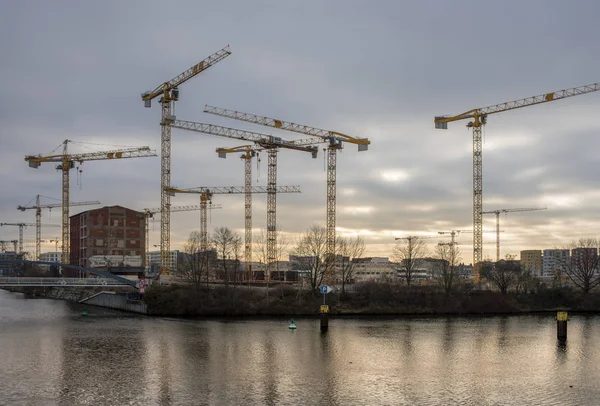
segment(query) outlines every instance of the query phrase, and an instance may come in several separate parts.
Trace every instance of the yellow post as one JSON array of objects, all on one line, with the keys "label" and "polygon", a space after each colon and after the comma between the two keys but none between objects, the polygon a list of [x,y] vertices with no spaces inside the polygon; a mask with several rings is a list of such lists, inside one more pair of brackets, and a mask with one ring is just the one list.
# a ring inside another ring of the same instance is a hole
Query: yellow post
[{"label": "yellow post", "polygon": [[557,319],[557,339],[562,340],[566,340],[567,338],[567,331],[568,313],[566,312],[557,312],[556,321]]}]

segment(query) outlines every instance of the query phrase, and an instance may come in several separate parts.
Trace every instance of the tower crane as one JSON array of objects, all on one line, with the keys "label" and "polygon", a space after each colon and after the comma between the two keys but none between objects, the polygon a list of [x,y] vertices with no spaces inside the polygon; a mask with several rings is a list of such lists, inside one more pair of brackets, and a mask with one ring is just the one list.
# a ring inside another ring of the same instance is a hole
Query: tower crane
[{"label": "tower crane", "polygon": [[[24,228],[28,227],[29,226],[37,226],[37,222],[36,224],[26,223],[0,223],[0,226],[14,226],[19,227],[19,253],[22,254],[23,252],[23,234]],[[60,225],[49,224],[45,224],[42,226],[47,227],[60,227]],[[37,238],[36,240],[36,245],[37,243]]]},{"label": "tower crane", "polygon": [[[145,208],[143,212],[145,219],[145,252],[147,257],[149,250],[149,219],[154,217],[154,215],[161,212],[161,208],[157,208],[149,209]],[[197,205],[187,205],[185,206],[175,206],[170,208],[170,212],[177,212],[194,211],[201,210],[201,206]],[[222,205],[212,205],[210,209],[220,209]]]},{"label": "tower crane", "polygon": [[500,260],[500,213],[519,212],[545,210],[548,208],[515,208],[513,209],[501,209],[489,211],[482,212],[482,214],[496,214],[496,261]]},{"label": "tower crane", "polygon": [[69,171],[75,167],[75,163],[81,164],[86,161],[105,160],[147,157],[156,156],[156,153],[147,146],[113,150],[72,154],[68,153],[68,143],[73,141],[66,139],[63,143],[63,153],[58,155],[31,155],[24,157],[31,167],[37,169],[42,163],[49,162],[58,163],[56,169],[62,171],[62,261],[66,263],[70,262],[69,251],[69,209],[70,205],[69,198]]},{"label": "tower crane", "polygon": [[167,190],[170,186],[171,170],[171,127],[165,124],[165,120],[172,115],[174,108],[174,102],[179,101],[179,86],[223,59],[231,54],[229,45],[194,65],[187,70],[170,80],[161,84],[152,91],[145,92],[141,95],[145,107],[150,108],[152,99],[160,96],[159,102],[162,106],[161,117],[161,237],[160,241],[161,261],[161,267],[159,275],[165,273],[170,273],[169,269],[170,235],[170,196]]},{"label": "tower crane", "polygon": [[434,121],[436,129],[447,129],[447,123],[467,119],[473,120],[467,124],[467,128],[472,128],[473,136],[473,261],[474,271],[473,276],[475,280],[479,281],[479,269],[482,258],[482,176],[482,128],[487,122],[488,115],[544,103],[593,92],[600,90],[600,82],[566,89],[485,107],[472,109],[460,114],[452,116],[435,116]]},{"label": "tower crane", "polygon": [[[216,151],[220,158],[226,158],[228,153],[242,153],[240,157],[244,162],[244,184],[245,206],[245,250],[244,255],[245,265],[245,269],[250,270],[252,261],[252,158],[256,156],[264,148],[256,148],[251,145],[242,146],[231,148],[218,148]],[[248,272],[252,275],[251,271]]]},{"label": "tower crane", "polygon": [[326,252],[328,260],[328,268],[333,266],[335,255],[336,223],[336,167],[337,151],[343,149],[343,141],[358,145],[358,151],[366,151],[371,142],[366,138],[356,138],[336,131],[326,130],[298,124],[277,119],[225,109],[206,105],[204,112],[220,116],[270,127],[316,137],[328,143],[327,152],[327,210],[326,223],[327,241]]},{"label": "tower crane", "polygon": [[314,141],[310,139],[291,141],[287,141],[279,137],[209,124],[178,120],[173,119],[169,119],[167,124],[175,128],[246,141],[250,141],[262,148],[268,150],[268,175],[267,200],[267,274],[271,274],[275,265],[276,249],[276,192],[277,170],[277,153],[280,148],[289,149],[311,153],[312,158],[317,158],[318,150]]},{"label": "tower crane", "polygon": [[[213,194],[248,194],[247,187],[195,187],[197,188],[183,189],[170,188],[169,191],[174,195],[177,193],[200,194],[201,204],[203,216],[201,214],[201,252],[206,252],[208,249],[208,244],[206,220],[206,207],[207,203],[211,203]],[[260,186],[250,187],[249,193],[265,193],[269,194],[274,193],[301,193],[299,186],[268,186],[267,188]],[[275,254],[270,254],[268,246],[267,253],[267,272],[266,279],[270,278],[271,272],[271,268],[270,264],[275,262]],[[250,273],[249,280],[251,279],[251,268],[245,268]],[[245,246],[249,242],[245,241]],[[269,227],[266,231],[269,232]],[[246,236],[249,234],[246,231]],[[266,242],[269,243],[269,238]],[[249,262],[245,261],[247,265]]]},{"label": "tower crane", "polygon": [[456,236],[460,234],[461,233],[471,233],[474,231],[472,230],[454,230],[450,231],[442,231],[437,233],[441,235],[448,234],[452,235],[451,236],[451,240],[450,244],[453,245],[457,244],[455,240]]},{"label": "tower crane", "polygon": [[[30,209],[36,209],[36,260],[40,261],[41,247],[41,209],[46,208],[51,209],[57,207],[61,207],[63,203],[55,204],[50,204],[40,205],[40,196],[39,193],[36,197],[36,202],[35,206],[24,206],[18,205],[17,210],[23,211]],[[69,202],[71,207],[77,206],[92,205],[102,204],[98,201],[89,201],[85,202]]]}]

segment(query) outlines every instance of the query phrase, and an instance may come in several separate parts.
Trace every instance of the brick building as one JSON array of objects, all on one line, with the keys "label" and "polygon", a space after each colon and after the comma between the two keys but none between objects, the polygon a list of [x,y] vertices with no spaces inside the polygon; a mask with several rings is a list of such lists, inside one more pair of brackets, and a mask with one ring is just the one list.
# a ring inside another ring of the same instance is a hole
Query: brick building
[{"label": "brick building", "polygon": [[121,206],[107,206],[102,208],[86,211],[70,217],[70,264],[90,267],[89,258],[93,256],[111,255],[130,256],[140,256],[145,260],[145,223],[144,214]]}]

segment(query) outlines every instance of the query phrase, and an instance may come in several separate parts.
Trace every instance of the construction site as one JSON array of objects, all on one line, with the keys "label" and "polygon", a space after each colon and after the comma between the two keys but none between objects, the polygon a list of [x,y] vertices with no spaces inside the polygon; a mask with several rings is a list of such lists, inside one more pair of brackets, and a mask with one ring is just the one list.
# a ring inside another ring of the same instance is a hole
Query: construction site
[{"label": "construction site", "polygon": [[[18,228],[18,236],[0,240],[3,259],[25,259],[57,263],[53,270],[67,264],[100,269],[135,279],[189,282],[200,272],[204,281],[214,283],[232,280],[242,283],[293,283],[310,278],[315,265],[303,266],[298,249],[278,241],[285,232],[277,223],[278,194],[295,194],[280,199],[301,201],[303,188],[298,185],[282,186],[278,184],[278,157],[281,150],[309,153],[300,154],[314,161],[322,151],[325,174],[320,182],[305,187],[322,188],[325,199],[321,219],[314,223],[323,224],[323,249],[303,256],[315,258],[324,265],[319,272],[319,283],[339,284],[344,263],[352,263],[357,270],[346,282],[385,279],[402,279],[405,258],[390,249],[388,256],[365,256],[364,246],[359,255],[339,249],[347,243],[339,239],[339,230],[345,227],[337,221],[338,171],[338,156],[345,146],[355,145],[358,153],[368,151],[371,142],[369,138],[311,126],[306,124],[206,104],[203,113],[227,123],[240,122],[277,131],[275,135],[204,122],[184,120],[176,114],[175,106],[194,96],[183,92],[190,80],[197,77],[201,80],[204,72],[221,63],[233,53],[228,45],[141,95],[143,107],[150,108],[155,104],[161,109],[154,117],[161,130],[154,137],[160,140],[160,151],[147,146],[97,150],[90,152],[70,152],[69,145],[85,144],[66,139],[50,154],[26,154],[25,159],[31,169],[40,169],[52,165],[61,173],[60,202],[44,203],[39,194],[28,203],[17,207],[21,213],[30,210],[35,213],[35,223],[1,222],[2,230],[10,226]],[[472,262],[464,258],[450,266],[460,270],[461,277],[476,283],[482,282],[481,268],[485,262],[497,262],[502,260],[500,215],[547,210],[547,207],[519,207],[484,210],[483,185],[483,129],[491,115],[582,95],[600,90],[599,82],[483,107],[476,107],[455,115],[434,116],[435,129],[448,130],[448,123],[467,121],[466,127],[472,132],[472,228],[441,231],[428,229],[406,236],[389,236],[397,251],[403,243],[411,249],[416,242],[456,250],[460,233],[472,235]],[[71,207],[101,205],[100,200],[71,202],[71,172],[77,174],[78,185],[84,162],[155,157],[160,163],[160,187],[155,208],[112,205],[71,214]],[[198,180],[201,184],[179,186],[179,174],[171,164],[178,159],[173,148],[184,137],[176,132],[198,134],[230,142],[233,146],[215,148],[216,158],[238,157],[242,165],[232,160],[231,179],[244,179],[238,186],[215,186],[210,173],[203,174]],[[221,209],[221,195],[243,195],[243,237],[225,251],[219,251],[219,242],[210,234],[209,225],[212,211]],[[199,212],[199,226],[185,243],[172,246],[172,212]],[[541,250],[523,250],[528,269],[539,277],[553,277],[552,265],[541,266],[546,253]],[[266,224],[259,243],[253,220],[253,198],[255,194],[266,195]],[[495,258],[483,256],[484,215],[495,214]],[[259,164],[266,154],[267,186],[254,185],[253,166]],[[42,225],[42,211],[53,208],[60,211],[60,223]],[[422,280],[430,279],[436,267],[421,265],[413,271]],[[187,194],[194,196],[198,204],[172,204]],[[61,275],[87,277],[83,272],[65,269],[58,271]],[[42,238],[42,228],[61,228],[53,231],[54,238]],[[150,230],[158,222],[158,241],[150,241]],[[35,228],[35,239],[25,238],[24,230]],[[3,274],[14,273],[15,267],[3,266]],[[344,187],[352,187],[351,179],[343,178]],[[42,245],[55,247],[53,251],[42,252]],[[505,254],[513,261],[517,255]]]}]

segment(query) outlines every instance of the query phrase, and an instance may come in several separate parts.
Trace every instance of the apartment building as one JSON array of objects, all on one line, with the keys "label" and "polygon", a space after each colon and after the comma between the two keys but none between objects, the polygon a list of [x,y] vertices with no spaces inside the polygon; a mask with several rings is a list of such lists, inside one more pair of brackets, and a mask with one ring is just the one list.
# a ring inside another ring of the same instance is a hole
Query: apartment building
[{"label": "apartment building", "polygon": [[542,276],[543,263],[542,262],[542,250],[524,250],[520,252],[521,269],[524,271],[530,271],[532,275],[537,277]]},{"label": "apartment building", "polygon": [[570,249],[549,249],[543,250],[542,263],[542,277],[551,277],[555,275],[557,271],[562,271],[563,269],[562,264],[568,263],[570,260]]}]

